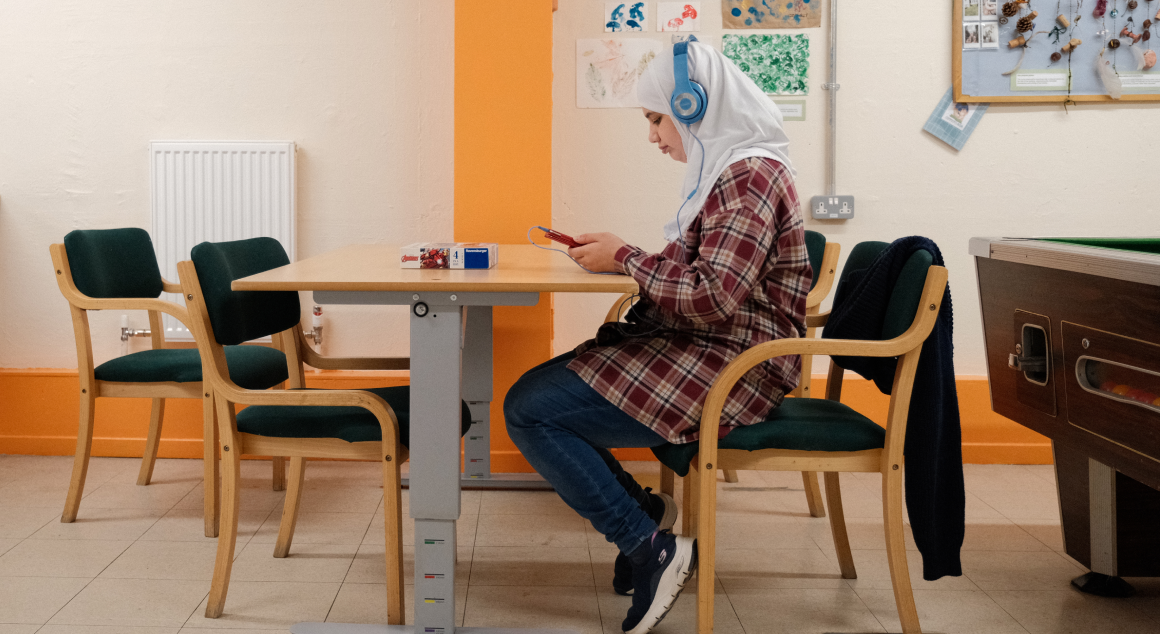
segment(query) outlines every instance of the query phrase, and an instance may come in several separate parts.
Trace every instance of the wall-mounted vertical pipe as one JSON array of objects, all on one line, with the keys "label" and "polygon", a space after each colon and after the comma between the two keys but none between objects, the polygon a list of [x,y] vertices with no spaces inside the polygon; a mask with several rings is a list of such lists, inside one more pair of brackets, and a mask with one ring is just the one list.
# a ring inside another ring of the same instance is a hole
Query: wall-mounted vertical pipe
[{"label": "wall-mounted vertical pipe", "polygon": [[836,60],[837,40],[837,8],[838,0],[830,0],[830,58],[829,81],[823,87],[829,90],[830,97],[829,110],[829,174],[828,195],[837,196],[836,151],[836,123],[837,93],[840,87],[837,80]]}]

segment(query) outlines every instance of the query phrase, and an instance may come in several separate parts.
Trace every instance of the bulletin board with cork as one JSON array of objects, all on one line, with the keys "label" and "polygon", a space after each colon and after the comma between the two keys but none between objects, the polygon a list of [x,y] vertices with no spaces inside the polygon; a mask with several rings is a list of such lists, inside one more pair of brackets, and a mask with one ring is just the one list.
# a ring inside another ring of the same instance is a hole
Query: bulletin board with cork
[{"label": "bulletin board with cork", "polygon": [[952,71],[955,101],[971,103],[1017,102],[1044,103],[1138,101],[1160,101],[1160,67],[1156,47],[1160,45],[1160,0],[954,0]]}]

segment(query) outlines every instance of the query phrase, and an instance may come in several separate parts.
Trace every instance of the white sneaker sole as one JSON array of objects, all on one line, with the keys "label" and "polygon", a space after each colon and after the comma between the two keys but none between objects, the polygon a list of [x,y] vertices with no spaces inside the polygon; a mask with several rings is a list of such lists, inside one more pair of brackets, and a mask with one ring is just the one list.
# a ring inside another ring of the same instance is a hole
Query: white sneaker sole
[{"label": "white sneaker sole", "polygon": [[695,538],[677,536],[677,545],[672,564],[665,570],[658,585],[657,592],[649,609],[639,623],[624,634],[646,634],[659,624],[675,603],[688,580],[696,568],[697,560]]},{"label": "white sneaker sole", "polygon": [[663,516],[658,525],[658,531],[671,530],[675,524],[678,514],[678,506],[672,497],[664,493],[656,493],[663,500],[665,511]]}]

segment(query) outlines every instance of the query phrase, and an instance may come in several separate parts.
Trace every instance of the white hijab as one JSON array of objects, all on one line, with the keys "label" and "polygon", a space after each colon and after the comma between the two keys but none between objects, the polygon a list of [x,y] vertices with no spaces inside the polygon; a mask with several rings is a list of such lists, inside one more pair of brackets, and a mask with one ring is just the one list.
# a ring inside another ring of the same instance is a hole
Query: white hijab
[{"label": "white hijab", "polygon": [[[688,161],[681,195],[687,201],[677,217],[665,224],[665,239],[672,243],[680,238],[700,212],[718,178],[729,165],[749,157],[767,157],[780,162],[796,176],[788,155],[789,140],[782,128],[783,118],[777,106],[731,61],[712,47],[699,42],[690,42],[688,49],[688,65],[690,77],[704,88],[708,98],[705,115],[700,121],[689,126],[672,119],[681,136]],[[671,45],[657,57],[642,75],[638,84],[638,100],[642,106],[652,111],[672,116],[670,98],[675,86],[673,51]]]}]

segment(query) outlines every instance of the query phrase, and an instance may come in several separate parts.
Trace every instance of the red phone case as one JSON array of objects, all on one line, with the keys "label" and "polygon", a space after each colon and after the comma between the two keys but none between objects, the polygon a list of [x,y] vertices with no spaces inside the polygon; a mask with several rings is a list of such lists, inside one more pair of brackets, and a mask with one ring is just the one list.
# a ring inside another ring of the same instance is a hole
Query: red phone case
[{"label": "red phone case", "polygon": [[554,230],[548,230],[544,233],[549,239],[565,245],[569,247],[577,247],[582,246],[576,242],[573,238],[565,234],[563,234]]}]

